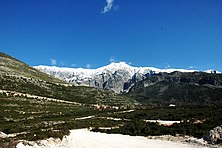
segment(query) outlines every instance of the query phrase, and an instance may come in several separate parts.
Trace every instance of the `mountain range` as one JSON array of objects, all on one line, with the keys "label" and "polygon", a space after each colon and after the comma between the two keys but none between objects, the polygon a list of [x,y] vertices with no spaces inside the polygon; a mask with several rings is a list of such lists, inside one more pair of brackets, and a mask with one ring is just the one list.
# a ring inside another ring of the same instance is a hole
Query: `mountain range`
[{"label": "mountain range", "polygon": [[161,69],[150,67],[133,67],[123,62],[117,63],[112,63],[106,66],[97,69],[69,68],[61,68],[53,66],[35,66],[34,68],[12,57],[3,53],[0,53],[0,90],[19,93],[68,101],[90,104],[101,104],[113,106],[124,106],[147,103],[162,104],[167,104],[172,103],[176,104],[185,103],[205,103],[207,104],[222,103],[222,74],[214,70],[210,70],[203,72],[197,70],[175,69]]},{"label": "mountain range", "polygon": [[[160,69],[152,67],[134,67],[129,65],[124,62],[114,63],[95,69],[72,68],[68,68],[52,66],[35,66],[33,67],[43,72],[72,84],[76,86],[87,86],[99,88],[104,89],[111,90],[116,93],[127,93],[136,83],[152,76],[156,74],[163,73],[171,73],[175,71],[186,73],[191,73],[196,71],[197,72],[198,70],[176,69]],[[220,73],[219,71],[213,70],[207,70],[206,73]]]},{"label": "mountain range", "polygon": [[126,105],[130,104],[135,101],[129,100],[129,99],[118,95],[106,90],[102,90],[97,88],[83,86],[77,87],[62,80],[49,75],[38,70],[12,57],[4,53],[0,53],[0,90],[16,93],[19,93],[38,96],[41,97],[45,97],[80,103],[93,104],[99,103],[109,105]]}]

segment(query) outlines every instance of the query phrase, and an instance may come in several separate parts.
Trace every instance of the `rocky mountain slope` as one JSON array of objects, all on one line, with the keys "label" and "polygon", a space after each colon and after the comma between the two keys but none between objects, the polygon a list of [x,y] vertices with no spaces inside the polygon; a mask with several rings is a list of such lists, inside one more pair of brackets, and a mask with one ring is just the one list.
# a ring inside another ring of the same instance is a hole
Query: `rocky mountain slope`
[{"label": "rocky mountain slope", "polygon": [[99,88],[111,90],[117,93],[124,92],[128,92],[129,89],[136,83],[146,78],[151,76],[156,73],[165,72],[169,73],[175,71],[188,72],[192,72],[196,70],[176,69],[160,69],[152,67],[134,67],[122,62],[119,63],[112,63],[106,66],[95,69],[72,68],[63,68],[52,66],[35,66],[34,68],[60,79],[64,80],[75,85],[96,87]]},{"label": "rocky mountain slope", "polygon": [[198,103],[207,104],[218,103],[222,103],[222,74],[211,73],[199,72],[186,73],[178,72],[173,72],[171,73],[163,73],[155,74],[151,77],[149,77],[135,84],[129,91],[127,96],[135,99],[140,102],[148,102],[165,103],[163,102],[172,103],[176,103],[176,104],[184,102],[192,104]]}]

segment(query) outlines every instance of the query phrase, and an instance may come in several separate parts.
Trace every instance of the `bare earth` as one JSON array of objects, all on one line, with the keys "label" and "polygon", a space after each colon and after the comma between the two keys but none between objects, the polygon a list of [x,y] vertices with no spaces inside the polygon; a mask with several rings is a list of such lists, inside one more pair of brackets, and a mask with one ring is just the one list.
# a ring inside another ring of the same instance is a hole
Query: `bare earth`
[{"label": "bare earth", "polygon": [[122,147],[131,148],[183,148],[190,148],[195,146],[193,145],[173,142],[171,141],[165,141],[154,139],[149,139],[145,137],[139,136],[132,136],[116,134],[111,134],[101,133],[91,132],[87,129],[79,129],[77,130],[71,130],[71,131],[70,135],[66,137],[61,141],[58,139],[54,139],[52,138],[45,140],[40,141],[36,143],[37,142],[30,143],[28,143],[32,145],[26,145],[21,142],[17,145],[17,148],[124,148]]}]

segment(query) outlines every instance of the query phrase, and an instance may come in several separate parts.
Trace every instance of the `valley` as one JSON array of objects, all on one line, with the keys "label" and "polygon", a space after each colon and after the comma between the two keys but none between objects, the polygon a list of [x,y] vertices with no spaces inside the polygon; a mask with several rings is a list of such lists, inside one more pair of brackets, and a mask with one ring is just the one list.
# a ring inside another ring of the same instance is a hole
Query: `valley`
[{"label": "valley", "polygon": [[[65,81],[56,75],[49,75],[38,70],[4,53],[0,53],[0,147],[8,147],[17,145],[21,141],[36,141],[50,138],[50,137],[63,139],[64,136],[70,134],[70,130],[77,129],[87,128],[95,132],[122,134],[134,136],[158,136],[162,135],[185,136],[191,136],[198,138],[208,137],[209,144],[211,142],[208,134],[211,129],[222,124],[222,118],[221,114],[222,110],[222,77],[221,73],[209,73],[197,71],[187,71],[181,70],[176,72],[169,70],[162,71],[155,69],[131,68],[125,64],[112,64],[112,68],[108,67],[95,70],[98,75],[93,76],[94,79],[90,78],[93,83],[98,82],[99,86],[85,85],[85,76],[79,74],[78,80],[82,80],[78,85],[69,81]],[[69,78],[77,80],[77,76]],[[126,87],[127,92],[123,88],[127,85],[131,87]],[[101,83],[105,88],[100,88]],[[125,70],[129,67],[128,72],[123,71]],[[75,72],[68,74],[75,75]],[[88,73],[88,79],[91,74]],[[101,81],[102,76],[105,79]],[[83,71],[91,71],[89,70],[80,70]]]}]

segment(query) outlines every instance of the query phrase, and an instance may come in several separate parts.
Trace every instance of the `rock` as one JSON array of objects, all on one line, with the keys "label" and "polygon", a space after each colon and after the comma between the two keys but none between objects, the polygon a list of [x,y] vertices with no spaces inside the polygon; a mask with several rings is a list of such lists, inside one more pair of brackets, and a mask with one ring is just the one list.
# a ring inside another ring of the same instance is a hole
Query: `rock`
[{"label": "rock", "polygon": [[2,132],[0,132],[0,138],[7,138],[7,134],[6,134]]},{"label": "rock", "polygon": [[4,138],[15,137],[17,135],[15,134],[5,134],[4,132],[0,132],[0,138]]},{"label": "rock", "polygon": [[206,140],[210,142],[208,143],[218,144],[216,143],[221,143],[222,141],[222,125],[215,127],[214,129],[210,130]]}]

